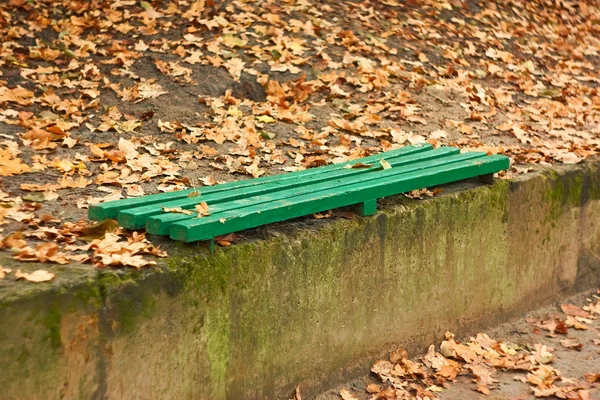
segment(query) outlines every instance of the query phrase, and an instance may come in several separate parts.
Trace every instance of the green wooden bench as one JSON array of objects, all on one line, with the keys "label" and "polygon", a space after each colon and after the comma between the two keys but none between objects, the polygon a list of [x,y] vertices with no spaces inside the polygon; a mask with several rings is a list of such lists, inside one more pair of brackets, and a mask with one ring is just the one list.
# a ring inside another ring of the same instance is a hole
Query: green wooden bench
[{"label": "green wooden bench", "polygon": [[[436,149],[429,145],[421,145],[402,148],[359,159],[312,169],[254,179],[226,183],[213,186],[145,196],[103,203],[90,206],[88,217],[94,220],[117,219],[120,226],[130,229],[144,229],[151,234],[166,235],[177,241],[189,242],[211,240],[217,236],[346,206],[356,205],[359,215],[375,214],[377,206],[377,199],[428,187],[481,176],[489,181],[494,173],[509,168],[509,158],[499,155],[489,156],[481,152],[460,153],[459,148],[443,147]],[[194,208],[201,203],[208,205],[208,215],[200,215]],[[170,209],[192,210],[188,214],[164,211]]]}]

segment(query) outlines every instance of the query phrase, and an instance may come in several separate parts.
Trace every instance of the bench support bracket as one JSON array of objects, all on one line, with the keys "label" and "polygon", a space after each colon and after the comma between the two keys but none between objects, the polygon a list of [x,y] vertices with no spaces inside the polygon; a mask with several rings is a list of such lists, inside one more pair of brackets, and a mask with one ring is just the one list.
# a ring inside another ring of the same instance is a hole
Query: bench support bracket
[{"label": "bench support bracket", "polygon": [[357,204],[356,208],[357,208],[356,212],[361,216],[365,216],[374,215],[377,211],[377,199],[373,199]]}]

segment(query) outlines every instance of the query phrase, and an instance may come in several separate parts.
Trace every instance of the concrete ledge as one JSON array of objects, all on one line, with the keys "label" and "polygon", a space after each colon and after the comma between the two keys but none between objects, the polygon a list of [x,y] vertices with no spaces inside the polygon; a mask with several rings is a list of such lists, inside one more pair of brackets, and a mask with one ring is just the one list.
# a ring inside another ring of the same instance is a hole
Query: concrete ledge
[{"label": "concrete ledge", "polygon": [[[378,215],[350,220],[303,220],[261,228],[249,234],[250,239],[210,255],[202,246],[181,245],[169,248],[171,256],[157,270],[145,272],[94,270],[86,266],[61,268],[54,283],[34,285],[0,279],[0,385],[5,399],[112,398],[141,399],[207,399],[288,398],[296,384],[302,385],[304,396],[362,373],[370,361],[399,344],[414,352],[439,339],[447,329],[463,333],[501,322],[573,291],[600,284],[600,160],[595,160],[570,168],[557,168],[528,175],[512,182],[498,181],[492,186],[463,183],[448,186],[443,195],[427,201],[411,201],[403,198],[385,199]],[[17,266],[2,253],[0,265]],[[21,269],[37,269],[39,265],[20,265]]]}]

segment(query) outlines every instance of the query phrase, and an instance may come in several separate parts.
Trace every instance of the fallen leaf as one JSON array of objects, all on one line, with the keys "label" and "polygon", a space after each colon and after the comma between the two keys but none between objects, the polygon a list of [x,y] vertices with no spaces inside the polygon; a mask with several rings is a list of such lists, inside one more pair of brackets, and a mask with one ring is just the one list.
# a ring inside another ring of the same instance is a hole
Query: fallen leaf
[{"label": "fallen leaf", "polygon": [[23,279],[28,281],[37,283],[42,282],[46,282],[50,281],[55,278],[55,274],[52,273],[45,270],[37,270],[32,273],[22,273],[20,269],[15,272],[15,276],[16,280]]},{"label": "fallen leaf", "polygon": [[241,72],[244,70],[245,62],[244,62],[239,58],[233,58],[228,60],[222,65],[229,71],[229,72],[232,76],[236,82],[239,82],[241,76]]},{"label": "fallen leaf", "polygon": [[583,344],[579,342],[576,338],[565,338],[560,341],[561,345],[564,347],[575,350],[580,351],[582,350]]},{"label": "fallen leaf", "polygon": [[313,216],[316,219],[326,219],[331,217],[332,215],[332,211],[330,210],[324,213],[314,213]]},{"label": "fallen leaf", "polygon": [[561,304],[561,309],[565,314],[570,316],[587,318],[591,315],[589,313],[585,311],[574,305],[568,304]]},{"label": "fallen leaf", "polygon": [[366,386],[366,391],[371,394],[379,393],[381,390],[381,389],[380,385],[374,384],[370,384]]},{"label": "fallen leaf", "polygon": [[198,216],[196,217],[200,218],[204,216],[208,216],[210,215],[209,208],[208,204],[206,202],[202,202],[197,205],[196,205],[195,209],[198,214]]},{"label": "fallen leaf", "polygon": [[340,395],[342,399],[343,400],[357,400],[359,399],[352,394],[352,393],[345,389],[343,389],[340,391]]},{"label": "fallen leaf", "polygon": [[299,386],[296,386],[296,387],[295,391],[294,396],[291,400],[302,400],[302,398]]},{"label": "fallen leaf", "polygon": [[192,210],[184,209],[183,209],[180,207],[162,207],[162,211],[169,213],[179,213],[183,214],[190,215],[194,213]]},{"label": "fallen leaf", "polygon": [[392,167],[387,161],[382,158],[379,162],[384,170],[391,169]]},{"label": "fallen leaf", "polygon": [[119,226],[117,220],[107,219],[102,221],[86,226],[79,231],[80,233],[79,239],[86,241],[91,241],[97,239],[101,239],[107,232],[109,233],[113,232],[118,229]]},{"label": "fallen leaf", "polygon": [[220,246],[225,247],[230,246],[233,242],[237,240],[239,238],[233,233],[231,233],[226,235],[220,236],[214,238],[215,242],[216,243]]},{"label": "fallen leaf", "polygon": [[0,279],[4,278],[8,273],[12,272],[12,269],[6,268],[0,265]]},{"label": "fallen leaf", "polygon": [[600,373],[587,373],[584,375],[586,382],[591,383],[600,382]]}]

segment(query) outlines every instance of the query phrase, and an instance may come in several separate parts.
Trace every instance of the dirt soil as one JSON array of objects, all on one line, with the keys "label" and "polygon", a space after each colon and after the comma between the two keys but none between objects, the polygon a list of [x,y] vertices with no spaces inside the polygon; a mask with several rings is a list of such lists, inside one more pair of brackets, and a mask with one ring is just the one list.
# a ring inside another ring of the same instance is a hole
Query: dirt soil
[{"label": "dirt soil", "polygon": [[[570,297],[554,304],[528,313],[521,318],[486,331],[487,335],[494,340],[526,354],[535,354],[536,344],[544,345],[553,356],[547,364],[553,370],[554,378],[539,382],[535,380],[534,375],[542,375],[532,371],[536,368],[520,369],[495,367],[492,377],[496,382],[488,384],[489,394],[484,394],[478,391],[478,385],[481,381],[467,366],[455,377],[435,386],[441,391],[429,391],[433,398],[444,400],[522,400],[539,398],[562,399],[600,399],[600,325],[597,319],[600,315],[600,308],[584,321],[579,317],[566,315],[561,309],[561,305],[576,305],[579,309],[575,315],[591,304],[599,304],[600,289]],[[376,399],[400,399],[427,398],[427,396],[412,389],[402,397],[399,392],[386,398],[385,388],[394,386],[382,383],[382,379],[375,373],[365,376],[316,396],[313,400],[355,399],[359,400]],[[570,391],[558,391],[555,395],[549,394],[554,390],[549,390],[541,396],[542,388],[577,387],[581,389]],[[420,379],[404,379],[397,383],[398,387],[409,387],[410,383],[421,383]],[[368,394],[367,389],[370,384],[372,388],[378,387],[381,392]],[[424,355],[421,355],[411,359],[417,364]],[[468,343],[470,337],[466,337],[457,342]],[[459,357],[449,357],[453,360],[464,361]],[[436,344],[435,351],[441,351],[439,344]],[[535,389],[540,391],[536,397]]]},{"label": "dirt soil", "polygon": [[[8,0],[0,3],[0,248],[13,251],[26,248],[20,259],[57,262],[92,261],[97,265],[142,265],[99,256],[99,245],[87,259],[79,237],[86,224],[86,209],[92,203],[309,168],[422,142],[509,155],[514,165],[503,177],[529,172],[529,165],[579,162],[600,152],[600,98],[599,93],[600,9],[596,1],[371,0],[355,1],[218,1],[101,1]],[[147,243],[141,236],[133,240],[130,232],[117,232],[122,239]],[[144,251],[158,254],[149,244]]]}]

